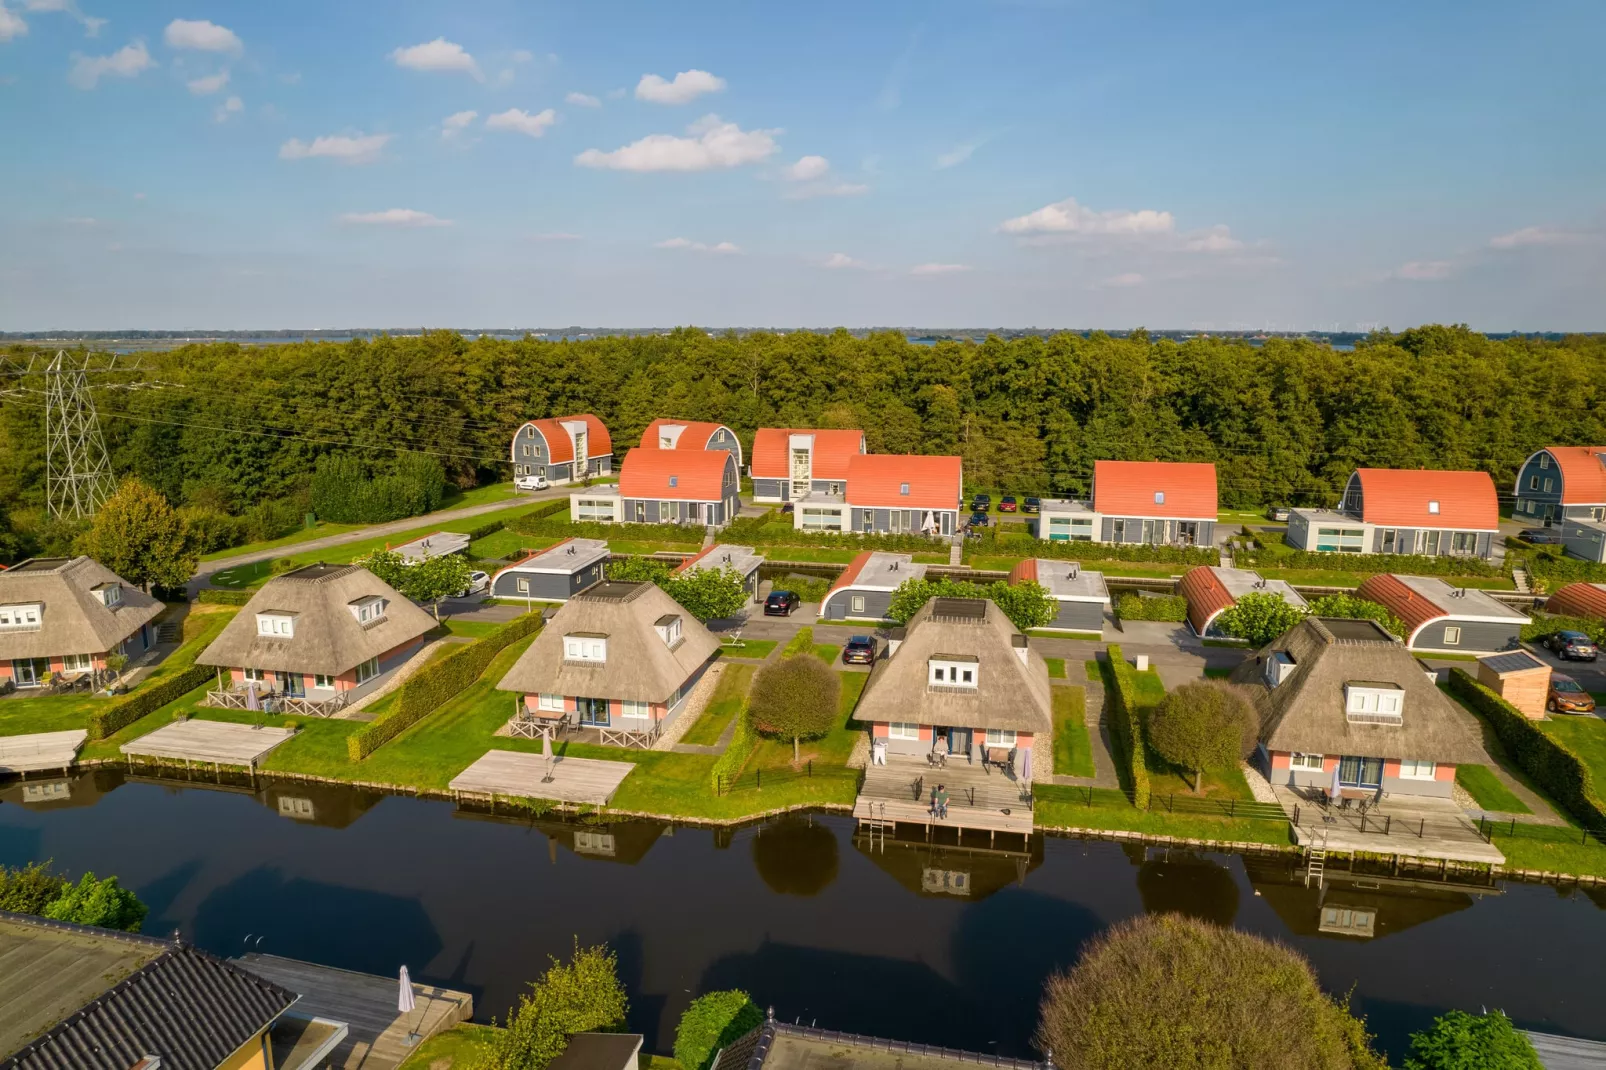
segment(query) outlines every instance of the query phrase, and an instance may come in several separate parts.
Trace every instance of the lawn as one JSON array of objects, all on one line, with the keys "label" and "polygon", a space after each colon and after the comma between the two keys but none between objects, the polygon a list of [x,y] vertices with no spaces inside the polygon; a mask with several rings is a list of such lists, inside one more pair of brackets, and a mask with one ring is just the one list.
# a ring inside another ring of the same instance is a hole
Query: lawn
[{"label": "lawn", "polygon": [[442,624],[448,632],[453,635],[479,639],[484,638],[501,627],[507,622],[500,622],[466,619],[447,618]]},{"label": "lawn", "polygon": [[271,574],[271,560],[263,560],[238,566],[215,573],[210,578],[210,585],[232,589],[242,589],[265,581]]},{"label": "lawn", "polygon": [[1514,835],[1500,830],[1510,826],[1497,826],[1493,829],[1491,842],[1506,855],[1506,866],[1515,869],[1527,869],[1606,878],[1606,848],[1592,838],[1587,843],[1581,842],[1582,835],[1567,829],[1556,829],[1546,826],[1524,829],[1519,821],[1520,834]]},{"label": "lawn", "polygon": [[816,643],[813,647],[814,654],[829,665],[835,665],[840,657],[843,648],[841,645],[826,643]]},{"label": "lawn", "polygon": [[683,743],[704,746],[715,746],[726,729],[744,705],[756,666],[732,663],[726,667],[704,711],[682,738]]},{"label": "lawn", "polygon": [[765,548],[767,558],[772,562],[849,564],[857,556],[858,551],[850,549],[834,549],[810,546],[771,546]]},{"label": "lawn", "polygon": [[551,544],[555,540],[543,537],[525,535],[505,528],[471,542],[468,549],[468,555],[472,560],[493,561],[508,559],[527,549],[538,549]]},{"label": "lawn", "polygon": [[1103,676],[1100,664],[1096,659],[1091,659],[1084,662],[1084,668],[1086,679],[1090,682],[1103,682]]},{"label": "lawn", "polygon": [[1047,667],[1048,675],[1052,678],[1066,678],[1066,664],[1065,659],[1054,657],[1046,657],[1043,659]]},{"label": "lawn", "polygon": [[1588,766],[1597,785],[1606,785],[1606,721],[1596,716],[1557,715],[1539,723],[1540,729],[1572,749]]},{"label": "lawn", "polygon": [[[1256,569],[1266,579],[1281,579],[1293,584],[1350,587],[1356,586],[1374,574],[1322,569],[1286,569],[1267,566]],[[1452,577],[1446,576],[1441,578],[1456,586],[1496,590],[1512,590],[1515,586],[1508,577],[1479,576],[1475,577]]]},{"label": "lawn", "polygon": [[777,640],[754,640],[742,640],[742,646],[726,644],[721,647],[721,655],[728,659],[744,659],[761,660],[767,658],[778,644]]},{"label": "lawn", "polygon": [[[1146,764],[1150,774],[1152,791],[1158,807],[1160,797],[1169,794],[1193,794],[1193,773],[1173,766],[1145,746]],[[1254,800],[1240,766],[1235,765],[1204,771],[1200,796],[1205,798]],[[1165,687],[1156,670],[1132,673],[1136,683],[1136,701],[1140,710],[1145,711],[1160,704],[1165,698]]]},{"label": "lawn", "polygon": [[492,1039],[500,1030],[495,1027],[462,1023],[435,1035],[426,1041],[407,1057],[397,1070],[470,1070],[489,1049]]},{"label": "lawn", "polygon": [[277,539],[250,543],[212,552],[201,557],[203,562],[291,546],[310,540],[336,535],[359,529],[365,525],[319,522],[312,527],[300,529],[291,534]]},{"label": "lawn", "polygon": [[1053,689],[1054,736],[1053,741],[1054,773],[1058,775],[1094,777],[1095,770],[1089,733],[1085,723],[1086,692],[1082,687],[1067,686]]},{"label": "lawn", "polygon": [[1503,813],[1528,814],[1532,811],[1496,777],[1490,769],[1480,764],[1459,765],[1456,770],[1456,782],[1471,795],[1479,807],[1485,810]]},{"label": "lawn", "polygon": [[468,517],[423,525],[409,530],[321,549],[288,554],[288,559],[298,566],[320,562],[343,564],[350,562],[373,551],[399,545],[441,531],[462,533],[499,521],[506,523],[530,511],[535,506],[525,503],[505,509],[488,512]]},{"label": "lawn", "polygon": [[628,540],[616,540],[611,538],[607,540],[610,551],[617,555],[626,555],[645,556],[661,552],[674,553],[694,553],[701,547],[696,543],[651,542]]},{"label": "lawn", "polygon": [[1134,831],[1151,834],[1284,845],[1292,844],[1290,828],[1286,821],[1241,818],[1213,817],[1208,815],[1167,813],[1159,802],[1152,811],[1137,810],[1119,791],[1043,785],[1034,786],[1034,821],[1039,828],[1075,828]]}]

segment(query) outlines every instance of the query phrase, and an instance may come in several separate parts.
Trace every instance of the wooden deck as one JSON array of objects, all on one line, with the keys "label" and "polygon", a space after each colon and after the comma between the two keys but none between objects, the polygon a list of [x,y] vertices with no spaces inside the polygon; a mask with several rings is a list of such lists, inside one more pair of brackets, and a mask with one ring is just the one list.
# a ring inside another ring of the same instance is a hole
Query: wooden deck
[{"label": "wooden deck", "polygon": [[472,997],[467,993],[414,982],[415,1010],[403,1016],[397,1009],[399,979],[342,970],[266,954],[251,953],[232,961],[244,968],[301,995],[292,1010],[296,1015],[322,1018],[345,1023],[349,1032],[324,1065],[345,1070],[392,1070],[417,1048],[405,1042],[410,1031],[425,1039],[471,1017]]},{"label": "wooden deck", "polygon": [[197,763],[205,765],[240,767],[254,769],[260,760],[293,735],[289,730],[223,722],[191,719],[168,725],[121,746],[119,751],[130,758],[144,757]]},{"label": "wooden deck", "polygon": [[87,730],[74,730],[7,736],[0,736],[0,776],[44,770],[66,769],[72,765],[79,750],[87,738]]},{"label": "wooden deck", "polygon": [[1356,810],[1317,806],[1281,785],[1272,787],[1293,827],[1296,843],[1305,846],[1324,838],[1328,852],[1366,852],[1370,854],[1501,865],[1506,861],[1502,852],[1484,839],[1471,819],[1452,800],[1390,796],[1363,815]]},{"label": "wooden deck", "polygon": [[[862,822],[916,824],[933,828],[943,827],[1031,835],[1035,826],[1030,798],[1023,798],[1022,784],[993,767],[955,762],[941,768],[931,768],[923,761],[889,755],[888,764],[867,766],[864,782],[855,803],[853,815]],[[950,794],[947,819],[934,819],[930,811],[930,792],[941,783]]]},{"label": "wooden deck", "polygon": [[550,758],[544,755],[492,749],[451,781],[449,787],[458,797],[514,797],[548,800],[565,803],[603,806],[608,804],[622,782],[635,769],[632,763],[567,757]]}]

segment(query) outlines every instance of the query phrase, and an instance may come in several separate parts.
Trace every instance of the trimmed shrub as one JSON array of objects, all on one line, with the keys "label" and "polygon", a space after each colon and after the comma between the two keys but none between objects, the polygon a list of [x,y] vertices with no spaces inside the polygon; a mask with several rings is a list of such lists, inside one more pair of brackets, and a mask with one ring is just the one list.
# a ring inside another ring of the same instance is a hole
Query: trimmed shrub
[{"label": "trimmed shrub", "polygon": [[393,704],[385,714],[347,737],[348,759],[354,762],[362,760],[475,682],[499,652],[511,644],[539,630],[543,621],[539,612],[522,616],[502,626],[484,638],[421,668],[396,689]]},{"label": "trimmed shrub", "polygon": [[1255,747],[1258,725],[1255,715],[1241,694],[1227,685],[1211,681],[1198,681],[1185,684],[1168,693],[1160,705],[1149,711],[1145,738],[1159,756],[1194,773],[1194,791],[1199,792],[1202,771],[1236,764],[1237,760],[1247,756]]},{"label": "trimmed shrub", "polygon": [[193,665],[182,672],[145,687],[105,707],[93,710],[89,717],[88,736],[89,740],[103,740],[168,703],[174,701],[212,679],[215,673],[211,667]]},{"label": "trimmed shrub", "polygon": [[1113,685],[1109,697],[1112,709],[1110,721],[1111,735],[1117,752],[1115,758],[1118,764],[1127,770],[1134,805],[1141,809],[1148,809],[1151,788],[1145,759],[1141,720],[1136,699],[1137,690],[1132,668],[1125,661],[1119,645],[1110,645],[1107,650]]},{"label": "trimmed shrub", "polygon": [[781,651],[781,658],[788,658],[803,652],[810,651],[814,645],[814,635],[812,626],[805,626],[799,630]]},{"label": "trimmed shrub", "polygon": [[1588,828],[1597,830],[1606,829],[1606,806],[1597,793],[1589,767],[1571,748],[1543,731],[1514,707],[1460,667],[1450,672],[1449,689],[1489,722],[1508,752],[1525,772]]},{"label": "trimmed shrub", "polygon": [[1226,635],[1247,641],[1251,646],[1260,647],[1279,637],[1296,625],[1306,616],[1306,610],[1284,600],[1279,594],[1263,591],[1247,593],[1240,597],[1217,617],[1216,626]]},{"label": "trimmed shrub", "polygon": [[512,519],[505,525],[518,534],[559,538],[580,537],[610,540],[668,541],[700,545],[706,533],[704,526],[661,524],[611,523],[572,520],[566,515],[570,505],[567,500],[559,500],[535,508]]},{"label": "trimmed shrub", "polygon": [[1566,556],[1559,547],[1544,546],[1525,552],[1518,552],[1508,555],[1508,561],[1521,561],[1528,572],[1533,590],[1540,593],[1550,593],[1572,582],[1606,582],[1606,565]]},{"label": "trimmed shrub", "polygon": [[707,1070],[717,1052],[763,1024],[764,1016],[745,991],[729,990],[708,993],[696,998],[684,1013],[678,1024],[673,1054],[682,1070]]},{"label": "trimmed shrub", "polygon": [[1019,630],[1026,631],[1044,626],[1053,620],[1058,610],[1058,604],[1039,583],[1028,581],[1014,585],[1001,581],[985,585],[949,579],[912,578],[903,581],[892,595],[887,616],[898,624],[906,624],[930,599],[939,597],[976,598],[994,601]]},{"label": "trimmed shrub", "polygon": [[1183,566],[1216,565],[1220,563],[1220,553],[1213,547],[1184,547],[1043,540],[1028,534],[1004,532],[989,527],[978,537],[966,541],[966,555],[1036,557],[1063,560],[1094,561],[1119,561],[1170,564]]},{"label": "trimmed shrub", "polygon": [[772,510],[761,517],[739,517],[721,532],[722,541],[758,546],[790,546],[917,553],[941,551],[947,544],[934,537],[915,534],[884,534],[844,532],[806,532],[790,528],[790,520]]},{"label": "trimmed shrub", "polygon": [[1572,630],[1586,633],[1597,645],[1606,644],[1606,622],[1599,619],[1546,614],[1535,611],[1532,615],[1530,622],[1521,629],[1520,638],[1525,641],[1532,641],[1561,630]]},{"label": "trimmed shrub", "polygon": [[465,532],[471,542],[487,537],[503,530],[506,525],[505,521],[497,520],[472,528]]},{"label": "trimmed shrub", "polygon": [[195,600],[200,603],[240,606],[245,605],[256,592],[252,591],[211,588],[204,588],[198,592]]},{"label": "trimmed shrub", "polygon": [[1476,1016],[1457,1009],[1436,1018],[1431,1028],[1411,1034],[1410,1054],[1405,1063],[1406,1070],[1544,1070],[1544,1066],[1527,1037],[1499,1009]]},{"label": "trimmed shrub", "polygon": [[1129,593],[1121,596],[1116,603],[1116,615],[1119,620],[1139,620],[1169,622],[1181,622],[1186,620],[1187,602],[1185,597],[1178,595],[1145,596]]},{"label": "trimmed shrub", "polygon": [[1496,577],[1508,575],[1510,571],[1503,565],[1496,565],[1475,557],[1380,554],[1354,554],[1300,550],[1287,546],[1281,534],[1262,532],[1255,534],[1255,546],[1242,548],[1234,556],[1235,566],[1246,568],[1276,568],[1344,571],[1365,574],[1392,573],[1414,575]]},{"label": "trimmed shrub", "polygon": [[744,707],[738,715],[732,738],[724,753],[719,756],[710,771],[710,782],[716,794],[722,790],[722,786],[736,778],[760,743],[760,739]]}]

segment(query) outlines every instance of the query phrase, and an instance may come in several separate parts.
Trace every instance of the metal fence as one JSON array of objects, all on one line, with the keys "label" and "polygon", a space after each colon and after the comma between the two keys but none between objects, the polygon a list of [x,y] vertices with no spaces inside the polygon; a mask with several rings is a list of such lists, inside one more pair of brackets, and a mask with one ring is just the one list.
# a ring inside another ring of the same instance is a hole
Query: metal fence
[{"label": "metal fence", "polygon": [[[1286,823],[1290,818],[1280,805],[1239,799],[1221,799],[1172,793],[1150,795],[1147,811],[1152,812],[1187,814],[1239,820],[1272,820]],[[1066,803],[1094,808],[1129,808],[1134,805],[1130,794],[1121,790],[1087,787],[1037,787],[1038,800]]]},{"label": "metal fence", "polygon": [[716,794],[723,796],[740,791],[761,791],[766,787],[772,787],[801,780],[819,781],[823,784],[833,782],[852,784],[856,791],[860,785],[863,770],[838,766],[823,766],[818,771],[813,768],[813,761],[809,760],[805,765],[798,769],[783,768],[751,769],[732,777],[715,776]]},{"label": "metal fence", "polygon": [[1492,842],[1495,835],[1511,838],[1524,839],[1567,845],[1606,847],[1606,829],[1597,829],[1560,825],[1545,825],[1521,822],[1514,819],[1503,821],[1493,821],[1486,816],[1479,819],[1478,829],[1486,841]]}]

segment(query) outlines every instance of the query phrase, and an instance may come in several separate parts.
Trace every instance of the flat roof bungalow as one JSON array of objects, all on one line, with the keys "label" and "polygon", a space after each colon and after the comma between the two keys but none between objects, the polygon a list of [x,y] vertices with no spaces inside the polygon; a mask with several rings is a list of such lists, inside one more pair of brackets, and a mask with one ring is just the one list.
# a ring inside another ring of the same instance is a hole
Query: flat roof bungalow
[{"label": "flat roof bungalow", "polygon": [[1051,541],[1085,541],[1106,543],[1164,545],[1213,545],[1217,517],[1218,500],[1216,468],[1211,463],[1115,461],[1095,461],[1091,501],[1056,499],[1042,501],[1037,526],[1038,537]]},{"label": "flat roof bungalow", "polygon": [[1411,651],[1478,654],[1518,649],[1521,628],[1531,619],[1480,589],[1456,587],[1437,577],[1381,574],[1369,577],[1357,588],[1356,595],[1387,607],[1406,626],[1405,644]]},{"label": "flat roof bungalow", "polygon": [[515,735],[536,735],[532,728],[596,729],[602,742],[648,747],[673,723],[720,646],[720,640],[656,584],[605,581],[578,594],[559,609],[496,687],[520,693],[511,724]]},{"label": "flat roof bungalow", "polygon": [[42,686],[47,676],[78,676],[105,670],[107,655],[117,653],[132,656],[146,651],[155,639],[150,624],[164,609],[163,604],[87,556],[68,558],[33,558],[0,572],[0,689]]},{"label": "flat roof bungalow", "polygon": [[1563,586],[1548,597],[1543,607],[1544,612],[1554,615],[1606,619],[1606,584],[1586,582],[1576,582]]},{"label": "flat roof bungalow", "polygon": [[735,453],[726,450],[662,449],[639,447],[628,450],[621,467],[618,485],[593,486],[571,494],[571,517],[580,522],[695,525],[720,528],[734,520],[740,511],[738,467]]},{"label": "flat roof bungalow", "polygon": [[533,601],[564,602],[586,588],[603,580],[607,563],[611,556],[607,541],[587,538],[566,538],[551,546],[536,551],[495,573],[490,582],[491,597],[525,599]]},{"label": "flat roof bungalow", "polygon": [[639,445],[643,448],[667,450],[723,450],[732,453],[739,471],[743,464],[743,453],[740,441],[735,432],[726,425],[712,422],[656,419],[644,429]]},{"label": "flat roof bungalow", "polygon": [[1057,603],[1056,617],[1044,627],[1053,630],[1102,633],[1105,616],[1113,604],[1102,572],[1085,570],[1078,562],[1036,558],[1020,561],[1012,571],[1008,582],[1013,584],[1030,581],[1040,584]]},{"label": "flat roof bungalow", "polygon": [[1606,520],[1606,446],[1549,446],[1536,451],[1527,459],[1519,470],[1516,481],[1514,514],[1517,519],[1549,525],[1564,518]]},{"label": "flat roof bungalow", "polygon": [[602,421],[593,414],[585,413],[571,416],[525,421],[514,434],[510,448],[510,455],[516,486],[533,485],[537,477],[549,484],[574,482],[591,476],[606,475],[612,472],[612,453],[611,436]]},{"label": "flat roof bungalow", "polygon": [[1441,693],[1402,644],[1373,622],[1309,617],[1236,668],[1229,679],[1247,689],[1261,720],[1259,760],[1273,786],[1330,789],[1335,777],[1343,789],[1450,798],[1457,765],[1486,761],[1473,718]]},{"label": "flat roof bungalow", "polygon": [[1317,552],[1372,553],[1435,556],[1468,556],[1489,559],[1504,555],[1498,532],[1499,517],[1496,489],[1488,473],[1471,471],[1360,469],[1351,474],[1337,509],[1291,509],[1286,540],[1290,547]]},{"label": "flat roof bungalow", "polygon": [[892,595],[904,581],[922,578],[926,571],[926,565],[913,562],[912,555],[879,551],[864,551],[859,554],[833,583],[821,603],[820,619],[835,620],[855,619],[881,620],[886,618]]},{"label": "flat roof bungalow", "polygon": [[409,564],[415,564],[426,559],[466,552],[471,542],[470,536],[462,533],[441,531],[391,548],[391,552],[398,554]]},{"label": "flat roof bungalow", "polygon": [[1308,610],[1308,602],[1285,581],[1265,579],[1252,570],[1214,566],[1198,566],[1184,573],[1177,585],[1177,592],[1187,600],[1187,619],[1192,630],[1201,637],[1217,638],[1224,635],[1217,626],[1217,618],[1246,594],[1257,593],[1273,594],[1297,609]]},{"label": "flat roof bungalow", "polygon": [[219,669],[219,687],[207,695],[206,704],[228,708],[254,708],[259,701],[283,710],[327,716],[370,693],[423,646],[423,636],[437,625],[434,618],[361,566],[318,563],[269,579],[195,661]]},{"label": "flat roof bungalow", "polygon": [[676,574],[711,569],[716,570],[731,569],[739,576],[749,597],[756,599],[759,586],[759,570],[765,559],[754,547],[717,543],[682,562],[674,570]]},{"label": "flat roof bungalow", "polygon": [[844,493],[850,458],[865,452],[865,437],[861,430],[825,429],[759,428],[755,434],[750,463],[754,502],[800,501],[813,491],[839,495]]}]

